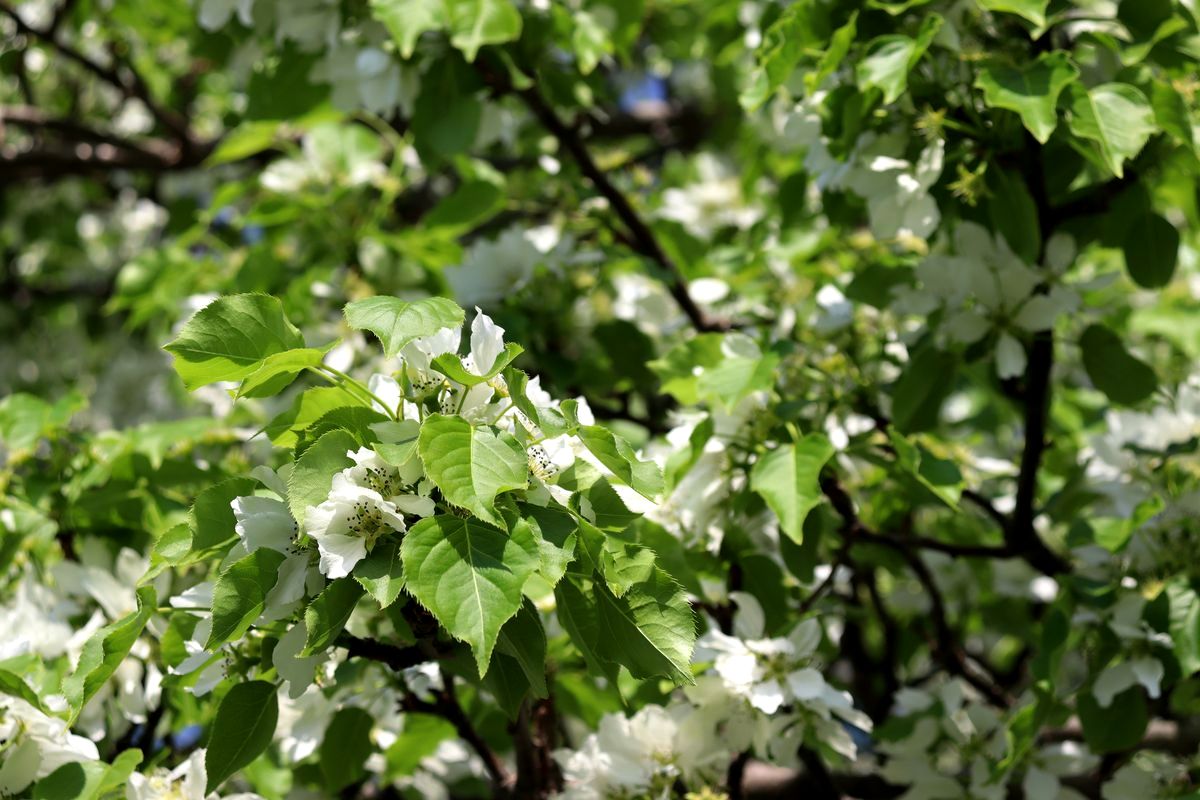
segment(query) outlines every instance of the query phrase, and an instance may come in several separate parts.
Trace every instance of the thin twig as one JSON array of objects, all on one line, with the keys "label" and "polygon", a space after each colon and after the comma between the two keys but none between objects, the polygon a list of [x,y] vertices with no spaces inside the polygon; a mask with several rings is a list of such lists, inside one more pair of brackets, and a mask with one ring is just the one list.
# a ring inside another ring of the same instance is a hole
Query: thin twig
[{"label": "thin twig", "polygon": [[667,289],[696,329],[700,331],[716,331],[729,329],[727,322],[709,317],[696,303],[689,294],[686,279],[679,267],[666,253],[657,237],[626,196],[609,179],[596,163],[578,130],[566,124],[542,96],[535,84],[519,90],[499,71],[488,68],[478,59],[476,65],[487,84],[495,90],[516,96],[576,163],[582,173],[605,199],[628,231],[630,244],[634,250],[652,261],[665,272]]}]

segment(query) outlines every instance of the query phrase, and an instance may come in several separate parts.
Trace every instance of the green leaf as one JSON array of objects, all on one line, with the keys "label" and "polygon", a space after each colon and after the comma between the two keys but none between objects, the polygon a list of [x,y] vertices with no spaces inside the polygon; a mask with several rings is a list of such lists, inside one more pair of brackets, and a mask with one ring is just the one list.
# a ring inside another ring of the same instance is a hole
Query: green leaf
[{"label": "green leaf", "polygon": [[566,510],[556,505],[540,506],[529,504],[517,504],[518,516],[515,522],[509,526],[511,530],[520,525],[528,526],[540,552],[539,574],[553,587],[562,578],[575,555],[579,524],[578,519]]},{"label": "green leaf", "polygon": [[610,591],[618,598],[623,597],[635,584],[649,580],[656,565],[657,557],[655,552],[648,548],[632,544],[613,538],[609,538],[604,541],[599,560],[599,571]]},{"label": "green leaf", "polygon": [[803,57],[805,47],[820,39],[826,27],[824,19],[825,12],[814,3],[804,0],[788,5],[765,31],[762,40],[755,53],[756,66],[751,75],[750,85],[745,88],[738,100],[747,111],[756,109],[790,78]]},{"label": "green leaf", "polygon": [[763,455],[751,470],[751,488],[763,498],[779,518],[780,528],[796,543],[803,542],[803,522],[810,511],[821,502],[822,494],[819,482],[820,471],[835,451],[825,435],[813,433],[805,436],[794,444],[785,444]]},{"label": "green leaf", "polygon": [[285,558],[284,554],[268,548],[260,548],[230,565],[218,576],[213,590],[212,613],[212,628],[204,648],[211,651],[228,641],[240,638],[263,612],[267,596],[278,580],[279,569]]},{"label": "green leaf", "polygon": [[724,338],[721,334],[708,333],[696,336],[676,345],[663,356],[647,365],[658,377],[662,383],[661,392],[674,396],[682,404],[691,405],[699,401],[699,380],[696,374],[696,367],[706,370],[719,364],[723,361],[722,345]]},{"label": "green leaf", "polygon": [[[805,75],[805,86],[810,94],[816,92],[824,81],[837,70],[848,54],[857,34],[857,27],[858,11],[854,10],[846,23],[835,31],[827,47],[819,60],[815,70]],[[920,3],[929,2],[929,0],[914,0]]]},{"label": "green leaf", "polygon": [[344,311],[346,321],[352,328],[369,331],[375,334],[383,344],[386,357],[394,357],[407,344],[416,339],[431,335],[444,328],[456,328],[462,326],[465,316],[463,310],[450,300],[436,297],[410,302],[391,297],[373,297],[346,304]]},{"label": "green leaf", "polygon": [[341,431],[350,435],[354,443],[350,449],[372,446],[377,442],[378,436],[375,431],[375,425],[389,421],[388,417],[380,411],[362,406],[350,406],[335,409],[328,412],[304,431],[295,445],[295,454],[298,460],[324,435],[333,431]]},{"label": "green leaf", "polygon": [[523,348],[515,343],[508,343],[497,357],[491,368],[484,375],[477,375],[469,371],[463,366],[461,358],[457,355],[449,353],[439,356],[432,361],[432,366],[447,377],[465,386],[474,386],[488,381],[498,375],[518,356],[523,352]]},{"label": "green leaf", "polygon": [[1080,340],[1084,367],[1092,383],[1115,403],[1124,404],[1134,404],[1151,395],[1157,387],[1157,379],[1152,367],[1128,353],[1119,337],[1109,329],[1099,324],[1092,324],[1084,332]]},{"label": "green leaf", "polygon": [[192,528],[187,524],[181,523],[174,526],[160,536],[155,542],[153,549],[153,560],[167,563],[173,566],[181,565],[187,558],[192,551],[193,535]]},{"label": "green leaf", "polygon": [[386,752],[388,775],[409,775],[416,771],[422,760],[435,753],[442,741],[452,738],[456,735],[454,727],[444,719],[430,714],[416,713],[405,713],[402,731]]},{"label": "green leaf", "polygon": [[1057,100],[1063,90],[1078,78],[1079,72],[1065,51],[1042,54],[1037,60],[1018,67],[998,62],[989,62],[982,67],[974,85],[983,92],[985,103],[991,107],[1010,110],[1019,114],[1024,125],[1039,143],[1045,144],[1057,125]]},{"label": "green leaf", "polygon": [[698,378],[697,387],[701,394],[717,398],[727,408],[731,409],[752,392],[770,389],[776,380],[779,357],[776,353],[770,352],[758,357],[731,357],[725,358],[715,365],[703,371]]},{"label": "green leaf", "polygon": [[1137,747],[1141,741],[1149,721],[1147,706],[1141,686],[1135,686],[1124,691],[1114,697],[1109,707],[1101,707],[1089,689],[1082,690],[1077,695],[1076,710],[1080,720],[1083,736],[1090,750],[1097,754],[1123,751]]},{"label": "green leaf", "polygon": [[623,439],[602,426],[581,426],[578,430],[578,436],[587,449],[622,481],[643,496],[652,499],[662,493],[664,487],[661,471],[655,462],[639,460],[631,446]]},{"label": "green leaf", "polygon": [[430,0],[371,0],[370,5],[374,17],[383,24],[397,44],[401,57],[406,60],[412,57],[418,40],[424,32],[440,30],[446,26],[445,7],[443,3]]},{"label": "green leaf", "polygon": [[1172,138],[1196,152],[1196,143],[1191,114],[1187,104],[1180,92],[1166,81],[1155,81],[1152,86],[1150,101],[1154,110],[1157,125]]},{"label": "green leaf", "polygon": [[312,602],[305,611],[304,617],[307,635],[305,645],[299,656],[306,657],[322,651],[329,647],[341,632],[358,602],[364,592],[364,588],[356,581],[349,578],[333,580]]},{"label": "green leaf", "polygon": [[1045,15],[1049,0],[978,0],[980,6],[988,10],[1011,13],[1022,17],[1032,23],[1039,29],[1044,28],[1046,23]]},{"label": "green leaf", "polygon": [[451,44],[462,52],[468,62],[473,62],[480,48],[488,44],[498,44],[519,39],[522,29],[522,17],[510,0],[447,0]]},{"label": "green leaf", "polygon": [[127,655],[155,611],[157,598],[154,586],[143,586],[136,589],[137,610],[95,632],[84,646],[74,672],[63,680],[62,691],[68,702],[71,710],[70,720],[74,722],[83,707],[107,682]]},{"label": "green leaf", "polygon": [[540,616],[532,601],[526,598],[517,614],[507,621],[501,629],[496,643],[496,652],[514,659],[537,698],[548,696],[546,681],[546,635]]},{"label": "green leaf", "polygon": [[389,464],[399,467],[408,463],[417,453],[420,425],[417,420],[386,421],[373,424],[371,428],[381,440],[373,445],[377,453]]},{"label": "green leaf", "polygon": [[236,537],[235,528],[236,520],[230,503],[237,497],[252,495],[258,487],[257,481],[247,478],[231,478],[205,488],[197,496],[189,513],[189,525],[192,533],[190,546],[193,552],[204,551],[225,543]]},{"label": "green leaf", "polygon": [[429,228],[449,228],[454,232],[463,231],[486,220],[505,207],[505,197],[503,184],[492,180],[476,179],[467,181],[457,188],[422,219],[422,226]]},{"label": "green leaf", "polygon": [[277,298],[262,294],[241,294],[221,297],[199,311],[185,324],[176,339],[163,348],[175,356],[174,366],[189,391],[214,382],[242,380],[256,371],[270,355],[305,346],[301,332],[285,318],[281,302]]},{"label": "green leaf", "polygon": [[592,585],[600,640],[595,645],[601,657],[626,667],[634,677],[645,679],[665,676],[678,684],[692,684],[694,680],[689,667],[696,636],[696,620],[682,588],[661,569],[655,568],[648,578],[629,587],[624,596],[619,598],[610,591],[603,581],[594,581]]},{"label": "green leaf", "polygon": [[494,508],[495,497],[502,492],[526,488],[528,484],[528,460],[524,450],[514,437],[506,432],[486,427],[474,427],[461,417],[433,414],[426,418],[422,426],[419,441],[419,452],[428,476],[441,491],[446,500],[455,505],[467,509],[480,518],[497,525],[504,524]]},{"label": "green leaf", "polygon": [[1123,177],[1124,162],[1137,156],[1151,135],[1157,131],[1154,110],[1142,92],[1132,85],[1121,83],[1107,83],[1088,89],[1078,82],[1070,85],[1070,113],[1068,124],[1073,135],[1092,142],[1098,160],[1118,177]]},{"label": "green leaf", "polygon": [[365,773],[364,764],[375,748],[370,738],[375,719],[366,711],[356,706],[348,706],[338,710],[327,727],[319,751],[319,763],[326,789],[335,793],[361,779]]},{"label": "green leaf", "polygon": [[1037,263],[1041,248],[1041,234],[1038,214],[1035,203],[1022,177],[1014,171],[997,168],[988,170],[989,195],[988,200],[988,210],[993,229],[1001,234],[1016,254],[1027,264]]},{"label": "green leaf", "polygon": [[1186,579],[1180,577],[1172,580],[1165,588],[1169,603],[1169,628],[1174,652],[1185,677],[1200,671],[1200,597],[1195,586],[1189,583]]},{"label": "green leaf", "polygon": [[100,761],[73,762],[62,765],[36,783],[32,791],[32,797],[36,800],[96,800],[114,796],[114,792],[124,789],[130,776],[144,758],[140,749],[128,749],[115,758],[110,765]]},{"label": "green leaf", "polygon": [[397,598],[404,585],[405,580],[398,539],[391,537],[377,543],[367,557],[356,565],[353,571],[353,577],[379,605],[381,610],[390,606]]},{"label": "green leaf", "polygon": [[273,146],[280,124],[279,120],[245,121],[224,135],[213,152],[204,162],[206,167],[239,161],[261,152]]},{"label": "green leaf", "polygon": [[5,669],[0,669],[0,694],[20,698],[43,713],[49,713],[35,690],[30,686],[19,676]]},{"label": "green leaf", "polygon": [[1161,288],[1169,283],[1175,272],[1180,244],[1180,233],[1172,223],[1159,214],[1149,213],[1136,217],[1131,223],[1123,245],[1126,266],[1131,278],[1139,285],[1146,288]]},{"label": "green leaf", "polygon": [[87,405],[85,398],[73,390],[51,404],[32,394],[20,393],[12,394],[0,400],[0,441],[8,450],[8,460],[15,461],[30,455],[42,437],[49,436],[64,428],[73,416]]},{"label": "green leaf", "polygon": [[205,762],[207,777],[206,794],[215,791],[224,781],[256,759],[271,743],[278,719],[278,702],[275,685],[269,682],[255,680],[233,686],[221,701],[214,719],[208,741]]},{"label": "green leaf", "polygon": [[591,673],[606,677],[610,683],[615,683],[618,675],[617,663],[601,655],[601,636],[596,602],[591,592],[585,592],[572,578],[561,582],[555,587],[556,610],[557,618],[582,656]]},{"label": "green leaf", "polygon": [[294,447],[303,433],[312,425],[332,411],[344,407],[366,407],[363,400],[340,386],[322,386],[306,390],[297,396],[290,409],[276,416],[263,430],[274,444],[281,447]]},{"label": "green leaf", "polygon": [[401,548],[407,590],[432,613],[452,636],[469,644],[473,651],[480,676],[485,676],[500,629],[521,608],[524,583],[539,567],[539,548],[527,531],[518,528],[511,536],[498,528],[477,520],[444,515],[421,520],[406,533]]},{"label": "green leaf", "polygon": [[893,34],[877,37],[868,47],[866,57],[856,66],[856,78],[859,88],[864,92],[872,88],[880,88],[884,95],[883,102],[888,105],[894,102],[906,91],[908,75],[925,53],[943,22],[943,18],[935,13],[927,16],[916,38]]},{"label": "green leaf", "polygon": [[964,485],[964,480],[960,470],[953,462],[938,458],[921,447],[910,442],[904,437],[893,430],[888,430],[889,438],[895,451],[898,466],[941,501],[951,508],[957,510]]},{"label": "green leaf", "polygon": [[298,523],[303,524],[307,508],[318,505],[328,497],[334,474],[353,464],[347,453],[357,449],[359,443],[348,431],[333,430],[323,434],[297,460],[288,478],[288,502],[290,510]]},{"label": "green leaf", "polygon": [[892,419],[897,429],[904,433],[920,432],[936,426],[942,404],[953,388],[959,360],[954,354],[942,351],[930,346],[924,346],[916,350],[893,389],[892,406]]},{"label": "green leaf", "polygon": [[337,342],[322,348],[299,348],[273,354],[264,359],[256,370],[243,380],[236,393],[236,397],[268,397],[279,393],[289,385],[298,374],[310,368],[316,368],[321,364],[326,354]]},{"label": "green leaf", "polygon": [[572,46],[581,74],[588,75],[593,72],[603,57],[612,53],[613,43],[605,26],[601,24],[594,15],[584,10],[579,10],[570,15],[573,23]]}]

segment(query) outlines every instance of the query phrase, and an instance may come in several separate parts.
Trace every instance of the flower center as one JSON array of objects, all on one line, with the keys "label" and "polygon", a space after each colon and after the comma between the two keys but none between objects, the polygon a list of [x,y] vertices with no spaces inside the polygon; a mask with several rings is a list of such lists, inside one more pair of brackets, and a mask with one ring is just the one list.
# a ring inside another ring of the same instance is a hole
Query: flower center
[{"label": "flower center", "polygon": [[379,538],[392,529],[384,523],[381,510],[374,504],[361,501],[355,504],[352,512],[346,519],[351,533],[366,540],[366,546],[368,550],[372,549]]}]

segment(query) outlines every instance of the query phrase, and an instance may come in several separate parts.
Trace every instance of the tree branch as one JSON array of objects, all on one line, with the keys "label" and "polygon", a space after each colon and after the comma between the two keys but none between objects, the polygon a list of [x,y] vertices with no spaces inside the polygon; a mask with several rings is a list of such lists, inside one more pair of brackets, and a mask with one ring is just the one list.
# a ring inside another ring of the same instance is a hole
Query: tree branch
[{"label": "tree branch", "polygon": [[515,88],[500,71],[489,69],[478,59],[476,65],[486,83],[496,91],[517,96],[543,127],[556,138],[560,146],[575,162],[582,173],[608,202],[629,233],[630,243],[635,251],[652,261],[666,273],[666,285],[671,295],[698,331],[717,331],[729,329],[725,321],[712,319],[696,304],[689,294],[686,279],[677,264],[666,254],[656,236],[628,199],[596,164],[579,132],[565,123],[545,100],[535,85],[522,89]]}]

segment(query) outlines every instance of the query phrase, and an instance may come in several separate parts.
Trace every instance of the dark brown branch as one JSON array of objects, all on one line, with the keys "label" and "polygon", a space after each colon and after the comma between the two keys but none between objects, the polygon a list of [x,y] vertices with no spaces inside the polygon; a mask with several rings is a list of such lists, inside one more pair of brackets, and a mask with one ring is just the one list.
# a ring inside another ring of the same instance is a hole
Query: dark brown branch
[{"label": "dark brown branch", "polygon": [[897,548],[928,595],[931,604],[930,615],[934,628],[935,637],[932,643],[935,656],[947,669],[963,678],[991,702],[1003,708],[1011,707],[1014,701],[995,679],[973,665],[954,631],[950,626],[943,596],[933,576],[918,554],[905,548]]},{"label": "dark brown branch", "polygon": [[1053,363],[1053,341],[1051,332],[1042,332],[1035,335],[1030,352],[1026,375],[1025,442],[1020,463],[1015,504],[1011,524],[1006,532],[1008,544],[1038,570],[1052,576],[1069,570],[1068,565],[1042,542],[1034,527],[1037,480],[1046,443],[1046,428],[1050,395],[1050,375]]},{"label": "dark brown branch", "polygon": [[[336,641],[336,645],[346,649],[348,656],[363,658],[381,663],[397,672],[431,661],[430,649],[419,644],[402,647],[342,633]],[[434,651],[433,656],[437,658],[438,652]]]},{"label": "dark brown branch", "polygon": [[902,536],[874,531],[861,522],[847,493],[835,477],[826,477],[821,480],[821,487],[824,493],[843,520],[843,531],[862,543],[874,543],[904,550],[915,548],[932,550],[954,556],[981,558],[1016,558],[1021,556],[1010,545],[959,544],[921,536]]}]

